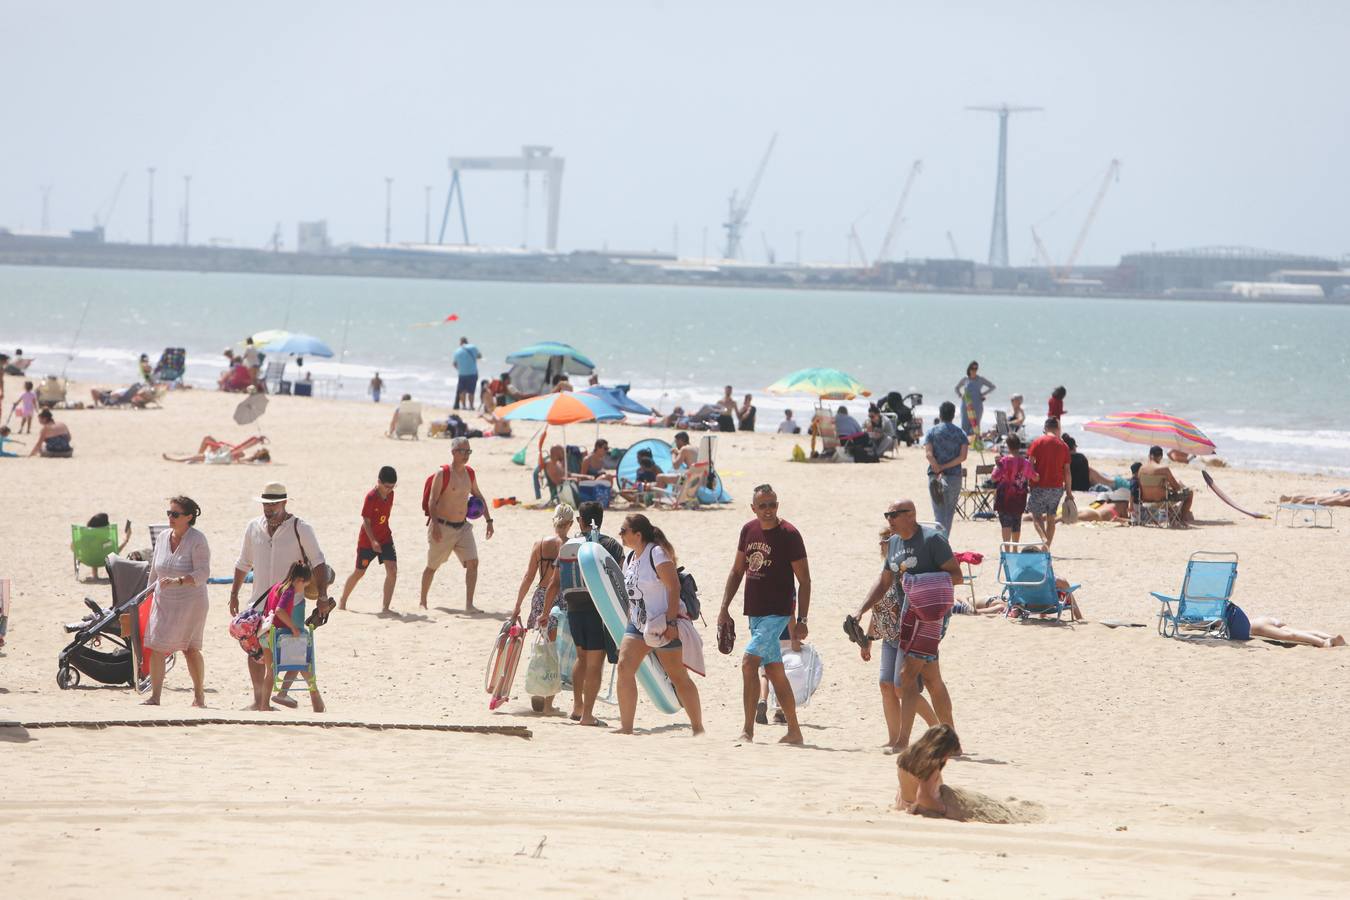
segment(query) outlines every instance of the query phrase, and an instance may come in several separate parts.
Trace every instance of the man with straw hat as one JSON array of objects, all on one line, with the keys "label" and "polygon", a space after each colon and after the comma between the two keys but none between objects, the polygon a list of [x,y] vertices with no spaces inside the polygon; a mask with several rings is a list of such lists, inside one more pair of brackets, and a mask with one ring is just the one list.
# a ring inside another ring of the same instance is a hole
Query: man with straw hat
[{"label": "man with straw hat", "polygon": [[[291,566],[297,562],[305,563],[313,571],[313,584],[317,591],[315,608],[307,623],[316,626],[324,624],[336,603],[328,594],[329,571],[313,527],[287,511],[288,495],[286,486],[278,481],[265,485],[257,499],[262,505],[262,515],[250,521],[246,528],[236,563],[229,604],[231,616],[237,615],[240,609],[239,593],[249,570],[254,574],[250,605],[264,598],[272,586],[286,578]],[[297,673],[288,672],[282,689],[272,700],[292,708],[297,704],[286,695]],[[255,700],[264,708],[269,687],[255,682]],[[311,683],[311,701],[316,712],[323,712],[323,701]]]}]

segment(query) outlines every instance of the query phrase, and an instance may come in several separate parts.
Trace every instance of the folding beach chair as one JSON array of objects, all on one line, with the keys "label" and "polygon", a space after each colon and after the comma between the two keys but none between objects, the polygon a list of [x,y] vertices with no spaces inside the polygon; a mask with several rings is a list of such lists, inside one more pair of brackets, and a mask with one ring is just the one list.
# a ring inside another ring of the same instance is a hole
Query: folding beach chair
[{"label": "folding beach chair", "polygon": [[422,404],[414,401],[401,401],[396,412],[393,436],[397,439],[409,436],[415,440],[419,439],[419,428],[423,422],[422,409]]},{"label": "folding beach chair", "polygon": [[[959,496],[957,510],[963,519],[982,518],[990,518],[994,515],[992,505],[995,493],[990,481],[994,469],[994,465],[976,465],[973,483],[964,484]],[[964,478],[966,471],[963,467],[962,472]]]},{"label": "folding beach chair", "polygon": [[105,526],[92,527],[71,525],[71,546],[74,562],[74,573],[78,581],[79,575],[79,568],[81,564],[91,567],[95,570],[95,578],[99,568],[106,568],[106,559],[111,554],[117,554],[119,531],[116,523]]},{"label": "folding beach chair", "polygon": [[290,383],[283,381],[286,364],[286,360],[275,360],[267,363],[262,375],[262,380],[266,390],[272,394],[289,393]]},{"label": "folding beach chair", "polygon": [[45,409],[50,409],[59,407],[64,408],[67,400],[67,384],[64,380],[49,374],[38,387],[37,395],[39,407]]},{"label": "folding beach chair", "polygon": [[156,382],[168,384],[175,387],[182,387],[185,368],[185,349],[169,347],[164,349],[153,371],[153,377]]},{"label": "folding beach chair", "polygon": [[1196,551],[1189,558],[1181,589],[1176,597],[1150,592],[1162,605],[1159,614],[1158,633],[1165,637],[1178,637],[1182,626],[1208,629],[1210,634],[1228,638],[1228,609],[1237,574],[1238,554],[1230,552]]},{"label": "folding beach chair", "polygon": [[1136,507],[1134,524],[1160,526],[1170,528],[1184,528],[1185,524],[1182,519],[1182,498],[1169,492],[1165,476],[1156,474],[1146,474],[1142,473],[1137,476],[1139,484],[1139,499]]},{"label": "folding beach chair", "polygon": [[[1042,543],[1007,543],[1000,543],[999,582],[1003,587],[1003,598],[1006,604],[1005,616],[1018,617],[1025,623],[1030,616],[1053,614],[1058,622],[1071,607],[1067,599],[1062,597],[1056,586],[1051,554]],[[1063,592],[1070,595],[1081,586],[1072,584]]]},{"label": "folding beach chair", "polygon": [[[840,446],[834,418],[825,408],[818,408],[815,412],[813,419],[808,428],[808,432],[811,436],[811,448],[810,459],[814,461],[834,461]],[[817,453],[815,444],[818,437],[821,442],[821,450]]]}]

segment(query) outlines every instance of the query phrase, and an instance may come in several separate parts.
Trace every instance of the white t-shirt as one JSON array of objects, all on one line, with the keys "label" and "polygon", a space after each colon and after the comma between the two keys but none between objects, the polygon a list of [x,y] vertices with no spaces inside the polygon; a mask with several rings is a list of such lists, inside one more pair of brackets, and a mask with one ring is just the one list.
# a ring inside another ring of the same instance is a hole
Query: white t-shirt
[{"label": "white t-shirt", "polygon": [[800,433],[800,427],[795,420],[784,418],[778,427],[778,433],[782,433],[795,434]]},{"label": "white t-shirt", "polygon": [[[251,602],[255,601],[279,581],[286,577],[292,564],[300,561],[307,555],[311,568],[323,565],[325,561],[312,526],[292,515],[287,518],[274,534],[269,535],[265,515],[253,520],[247,526],[235,568],[243,572],[253,571],[254,578]],[[302,557],[300,542],[303,542],[304,554]]]},{"label": "white t-shirt", "polygon": [[[668,553],[659,545],[653,543],[647,545],[640,555],[633,555],[625,566],[625,582],[630,600],[630,618],[634,626],[643,629],[649,619],[668,618],[669,594],[657,571],[658,566],[672,561]],[[676,597],[677,611],[680,602]]]}]

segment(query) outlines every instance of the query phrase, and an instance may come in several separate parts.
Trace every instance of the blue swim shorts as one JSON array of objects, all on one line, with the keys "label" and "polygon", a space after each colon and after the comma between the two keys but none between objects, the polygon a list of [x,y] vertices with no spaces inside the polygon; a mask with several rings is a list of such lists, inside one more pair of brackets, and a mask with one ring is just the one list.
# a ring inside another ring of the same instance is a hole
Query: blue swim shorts
[{"label": "blue swim shorts", "polygon": [[751,636],[745,650],[745,654],[759,658],[762,665],[782,663],[780,636],[789,622],[790,616],[769,616],[749,617]]}]

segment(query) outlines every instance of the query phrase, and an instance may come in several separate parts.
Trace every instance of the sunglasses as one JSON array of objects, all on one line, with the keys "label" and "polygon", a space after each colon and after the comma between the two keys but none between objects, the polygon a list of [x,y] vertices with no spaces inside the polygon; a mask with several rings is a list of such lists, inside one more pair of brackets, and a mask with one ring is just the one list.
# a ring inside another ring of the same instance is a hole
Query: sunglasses
[{"label": "sunglasses", "polygon": [[916,511],[912,508],[908,508],[904,509],[900,509],[891,511],[887,511],[883,514],[887,519],[892,520],[901,515],[908,514],[912,514]]},{"label": "sunglasses", "polygon": [[165,515],[171,519],[177,519],[182,517],[186,517],[190,514],[173,510],[166,510]]},{"label": "sunglasses", "polygon": [[624,535],[630,532],[627,526],[621,526],[618,530],[618,535]]}]

